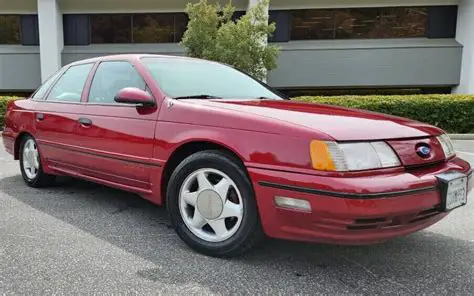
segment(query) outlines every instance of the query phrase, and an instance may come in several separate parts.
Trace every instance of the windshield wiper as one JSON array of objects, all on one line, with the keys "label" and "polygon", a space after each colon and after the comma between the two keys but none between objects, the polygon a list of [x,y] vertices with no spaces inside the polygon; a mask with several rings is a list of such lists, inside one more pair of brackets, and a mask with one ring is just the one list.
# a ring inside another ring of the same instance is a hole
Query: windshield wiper
[{"label": "windshield wiper", "polygon": [[209,95],[203,94],[201,95],[194,95],[184,96],[174,97],[173,99],[177,100],[184,99],[224,99],[221,97]]},{"label": "windshield wiper", "polygon": [[276,99],[272,98],[262,96],[260,97],[255,98],[255,99],[260,100],[274,100]]}]

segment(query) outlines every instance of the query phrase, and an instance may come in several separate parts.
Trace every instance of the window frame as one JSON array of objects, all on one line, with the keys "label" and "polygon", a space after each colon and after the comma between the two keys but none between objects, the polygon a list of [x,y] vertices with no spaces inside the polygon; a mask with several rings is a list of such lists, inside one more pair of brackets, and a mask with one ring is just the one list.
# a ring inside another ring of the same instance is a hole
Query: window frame
[{"label": "window frame", "polygon": [[96,106],[119,107],[128,107],[135,108],[138,107],[132,104],[120,103],[114,102],[116,103],[101,103],[89,102],[90,92],[92,84],[96,75],[97,71],[101,64],[109,62],[125,62],[131,65],[132,67],[143,81],[145,85],[144,91],[146,91],[152,96],[155,106],[157,106],[157,102],[155,97],[145,78],[142,74],[137,68],[135,62],[125,59],[108,59],[106,60],[102,60],[97,62],[92,69],[87,82],[86,83],[87,93],[82,94],[85,99],[81,102],[86,105]]},{"label": "window frame", "polygon": [[[50,87],[47,92],[41,100],[36,100],[39,102],[53,103],[60,104],[75,104],[73,105],[83,104],[83,100],[84,94],[85,91],[88,86],[88,82],[90,78],[92,72],[96,66],[97,62],[86,62],[82,63],[74,64],[64,67],[62,70],[61,68],[62,73],[58,76],[54,82]],[[92,66],[88,74],[81,93],[81,100],[77,102],[66,101],[50,100],[47,99],[49,96],[51,92],[60,80],[67,72],[67,71],[73,67],[78,66],[88,65],[91,64]]]}]

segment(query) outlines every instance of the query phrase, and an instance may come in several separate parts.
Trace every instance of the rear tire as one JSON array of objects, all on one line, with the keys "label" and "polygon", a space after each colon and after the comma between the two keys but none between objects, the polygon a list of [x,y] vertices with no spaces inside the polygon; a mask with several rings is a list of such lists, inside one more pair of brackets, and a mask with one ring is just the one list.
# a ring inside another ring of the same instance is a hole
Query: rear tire
[{"label": "rear tire", "polygon": [[244,169],[233,156],[218,150],[196,152],[182,161],[174,171],[170,179],[167,191],[167,206],[173,227],[182,240],[190,247],[200,253],[215,257],[233,257],[241,255],[259,244],[264,236],[258,213],[254,192],[249,179]]},{"label": "rear tire", "polygon": [[19,156],[20,168],[22,176],[26,184],[31,187],[36,188],[45,187],[49,186],[53,184],[55,180],[55,176],[45,174],[42,167],[41,158],[37,144],[35,139],[29,135],[25,135],[21,141]]}]

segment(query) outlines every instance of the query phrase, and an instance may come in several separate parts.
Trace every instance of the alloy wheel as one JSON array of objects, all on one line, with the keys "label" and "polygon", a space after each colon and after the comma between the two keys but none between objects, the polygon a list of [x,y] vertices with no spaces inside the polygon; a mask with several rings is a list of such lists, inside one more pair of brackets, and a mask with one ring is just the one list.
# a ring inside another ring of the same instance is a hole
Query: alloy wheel
[{"label": "alloy wheel", "polygon": [[208,242],[221,242],[226,240],[233,236],[239,228],[243,218],[244,207],[241,194],[234,181],[224,173],[218,170],[209,168],[204,168],[191,173],[182,184],[179,195],[179,207],[181,215],[185,224],[190,231],[199,238]]},{"label": "alloy wheel", "polygon": [[23,168],[26,175],[30,180],[35,179],[38,174],[40,165],[39,162],[39,155],[37,146],[34,140],[32,139],[28,139],[23,146],[22,156]]}]

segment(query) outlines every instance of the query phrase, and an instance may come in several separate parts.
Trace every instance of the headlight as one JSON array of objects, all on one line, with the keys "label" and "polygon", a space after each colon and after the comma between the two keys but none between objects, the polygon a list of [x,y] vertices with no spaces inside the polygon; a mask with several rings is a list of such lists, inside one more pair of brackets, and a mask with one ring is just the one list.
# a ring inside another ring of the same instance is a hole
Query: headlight
[{"label": "headlight", "polygon": [[438,135],[437,139],[440,143],[444,152],[446,158],[450,158],[456,154],[454,147],[448,135],[446,134],[444,134],[439,136]]},{"label": "headlight", "polygon": [[313,168],[317,170],[332,171],[357,171],[384,168],[395,167],[400,166],[400,161],[390,146],[384,142],[343,143],[339,143],[327,141],[315,141],[310,142],[310,151]]}]

